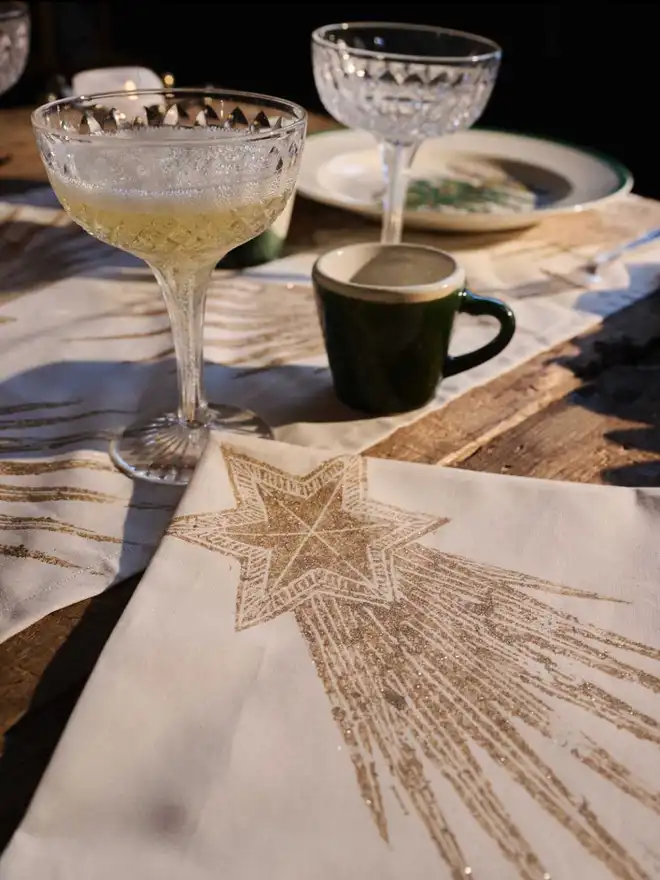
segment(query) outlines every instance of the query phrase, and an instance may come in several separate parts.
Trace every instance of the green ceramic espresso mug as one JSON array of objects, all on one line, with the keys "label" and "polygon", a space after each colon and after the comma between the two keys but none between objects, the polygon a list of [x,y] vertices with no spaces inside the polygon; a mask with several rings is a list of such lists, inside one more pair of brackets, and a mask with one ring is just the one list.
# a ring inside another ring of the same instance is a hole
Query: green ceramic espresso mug
[{"label": "green ceramic espresso mug", "polygon": [[[510,308],[499,300],[477,296],[465,290],[465,273],[450,255],[431,247],[407,244],[387,245],[364,243],[337,248],[326,253],[315,262],[312,274],[317,305],[337,398],[349,407],[371,415],[388,415],[417,409],[429,403],[442,379],[481,364],[497,355],[508,345],[515,331],[515,318]],[[448,352],[455,316],[459,312],[491,316],[499,322],[500,328],[494,339],[473,352],[451,357]]]}]

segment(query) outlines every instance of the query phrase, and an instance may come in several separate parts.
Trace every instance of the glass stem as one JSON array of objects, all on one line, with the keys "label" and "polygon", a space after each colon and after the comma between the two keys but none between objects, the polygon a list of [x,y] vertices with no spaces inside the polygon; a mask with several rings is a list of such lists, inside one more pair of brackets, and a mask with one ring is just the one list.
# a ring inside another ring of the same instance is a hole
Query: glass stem
[{"label": "glass stem", "polygon": [[403,221],[408,181],[408,172],[417,149],[417,144],[398,144],[384,141],[381,148],[385,182],[385,190],[383,202],[383,221],[381,237],[381,244],[395,244],[400,243],[402,237]]},{"label": "glass stem", "polygon": [[164,297],[171,325],[176,360],[179,391],[179,417],[190,425],[201,424],[207,406],[203,389],[203,330],[206,299],[212,271],[215,265],[215,261],[211,265],[192,267],[163,267],[151,266]]}]

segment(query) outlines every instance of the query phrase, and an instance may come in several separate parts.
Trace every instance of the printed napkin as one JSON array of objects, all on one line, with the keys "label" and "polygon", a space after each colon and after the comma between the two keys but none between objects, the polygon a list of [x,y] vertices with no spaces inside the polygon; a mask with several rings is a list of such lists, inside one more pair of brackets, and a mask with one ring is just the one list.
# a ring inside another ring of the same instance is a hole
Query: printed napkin
[{"label": "printed napkin", "polygon": [[[30,204],[0,203],[0,501],[0,641],[58,608],[97,593],[146,566],[179,497],[178,492],[134,483],[114,470],[107,457],[108,440],[141,413],[175,403],[175,374],[168,318],[156,285],[144,265],[86,235],[43,198],[44,189],[29,194]],[[425,413],[415,412],[392,418],[363,419],[339,405],[334,396],[309,280],[313,252],[281,260],[244,274],[216,273],[208,303],[206,327],[206,383],[211,398],[253,409],[267,421],[280,441],[348,453],[361,452]],[[451,247],[466,267],[474,292],[493,293],[513,303],[519,327],[512,343],[497,359],[443,382],[430,409],[440,407],[455,397],[596,324],[603,316],[656,289],[659,242],[608,268],[601,283],[593,290],[577,289],[567,276],[590,253],[660,224],[659,204],[633,196],[601,211],[549,223],[510,237],[433,238],[433,244]],[[495,333],[490,318],[459,320],[451,347],[456,354],[482,345]]]},{"label": "printed napkin", "polygon": [[0,863],[0,880],[114,880],[122,876],[159,880],[300,880],[457,880],[472,877],[487,880],[645,880],[658,876],[660,804],[660,492],[562,484],[361,458],[246,438],[240,444],[212,443],[143,581],[98,662],[26,817]]}]

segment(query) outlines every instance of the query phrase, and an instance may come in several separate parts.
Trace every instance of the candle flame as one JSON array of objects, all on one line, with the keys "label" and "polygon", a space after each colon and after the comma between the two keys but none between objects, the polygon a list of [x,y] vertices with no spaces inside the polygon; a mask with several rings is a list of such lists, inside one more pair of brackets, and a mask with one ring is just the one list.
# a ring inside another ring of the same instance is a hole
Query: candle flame
[{"label": "candle flame", "polygon": [[[123,88],[127,91],[136,91],[137,87],[136,83],[132,80],[128,79],[125,83]],[[131,100],[137,100],[137,95],[130,95],[127,97]]]}]

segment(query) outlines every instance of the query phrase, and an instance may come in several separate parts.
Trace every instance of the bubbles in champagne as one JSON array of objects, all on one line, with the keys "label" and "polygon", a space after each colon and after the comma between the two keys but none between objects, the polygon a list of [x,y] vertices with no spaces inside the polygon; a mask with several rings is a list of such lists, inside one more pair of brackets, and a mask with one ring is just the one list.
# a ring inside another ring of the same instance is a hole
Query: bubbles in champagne
[{"label": "bubbles in champagne", "polygon": [[148,196],[156,198],[208,198],[233,204],[239,200],[250,201],[264,196],[267,189],[274,195],[280,185],[286,186],[292,170],[286,168],[276,138],[248,139],[239,132],[214,128],[196,128],[151,127],[96,135],[83,142],[58,140],[51,144],[53,159],[49,170],[68,184],[107,195]]},{"label": "bubbles in champagne", "polygon": [[169,127],[92,135],[88,141],[56,141],[50,145],[49,175],[56,194],[73,219],[98,238],[160,266],[184,262],[214,262],[231,249],[264,231],[283,210],[292,193],[297,162],[284,160],[276,137],[248,138],[239,132],[215,128],[177,129]]}]

